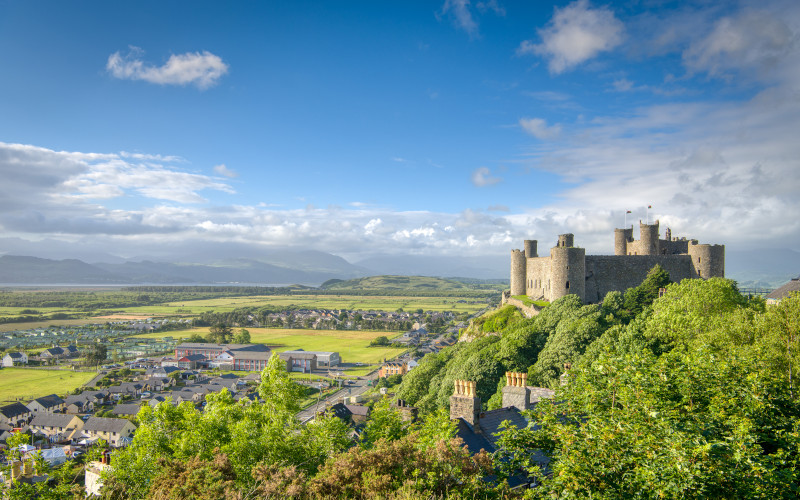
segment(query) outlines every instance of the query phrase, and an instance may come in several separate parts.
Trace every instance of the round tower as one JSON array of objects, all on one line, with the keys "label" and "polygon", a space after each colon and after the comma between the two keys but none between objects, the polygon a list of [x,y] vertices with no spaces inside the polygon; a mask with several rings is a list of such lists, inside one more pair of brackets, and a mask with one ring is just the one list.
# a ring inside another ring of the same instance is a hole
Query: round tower
[{"label": "round tower", "polygon": [[533,258],[538,257],[537,250],[538,243],[537,240],[524,240],[524,244],[525,256],[527,258]]},{"label": "round tower", "polygon": [[627,255],[627,243],[633,241],[633,225],[631,228],[615,229],[615,255]]},{"label": "round tower", "polygon": [[574,236],[571,232],[566,234],[562,234],[558,236],[558,240],[557,247],[574,247]]},{"label": "round tower", "polygon": [[660,255],[659,232],[659,221],[657,220],[652,224],[644,224],[640,222],[640,238],[639,255]]},{"label": "round tower", "polygon": [[[558,246],[551,249],[551,266],[550,271],[551,277],[550,302],[569,294],[574,294],[579,296],[581,301],[585,301],[585,249],[581,248],[573,247]],[[559,243],[561,243],[561,237],[559,237]]]},{"label": "round tower", "polygon": [[511,251],[511,262],[510,281],[511,295],[513,296],[526,294],[526,260],[525,255],[521,250],[513,249]]},{"label": "round tower", "polygon": [[707,279],[713,277],[724,277],[725,268],[724,264],[725,256],[725,249],[724,245],[695,244],[690,244],[688,250],[696,277]]}]

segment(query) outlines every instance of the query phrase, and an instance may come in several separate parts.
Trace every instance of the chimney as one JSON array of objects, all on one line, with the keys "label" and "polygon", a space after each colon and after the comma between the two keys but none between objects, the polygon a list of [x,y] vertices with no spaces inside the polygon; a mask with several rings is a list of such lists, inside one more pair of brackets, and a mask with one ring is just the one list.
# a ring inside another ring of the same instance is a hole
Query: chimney
[{"label": "chimney", "polygon": [[481,406],[480,398],[476,394],[476,382],[472,381],[454,380],[454,392],[450,399],[450,418],[454,420],[462,417],[476,432],[480,431],[478,423]]},{"label": "chimney", "polygon": [[515,407],[521,411],[530,409],[530,390],[527,386],[527,373],[506,372],[506,378],[507,384],[502,390],[502,408]]},{"label": "chimney", "polygon": [[21,473],[21,466],[20,462],[16,460],[12,462],[11,467],[11,477],[12,481],[17,479],[20,477]]},{"label": "chimney", "polygon": [[569,374],[570,373],[568,373],[571,368],[571,363],[564,363],[563,368],[564,366],[564,371],[560,377],[560,385],[562,386],[566,386],[568,382]]},{"label": "chimney", "polygon": [[33,472],[32,469],[33,469],[32,464],[33,460],[31,459],[32,460],[27,460],[23,461],[23,476],[31,476]]}]

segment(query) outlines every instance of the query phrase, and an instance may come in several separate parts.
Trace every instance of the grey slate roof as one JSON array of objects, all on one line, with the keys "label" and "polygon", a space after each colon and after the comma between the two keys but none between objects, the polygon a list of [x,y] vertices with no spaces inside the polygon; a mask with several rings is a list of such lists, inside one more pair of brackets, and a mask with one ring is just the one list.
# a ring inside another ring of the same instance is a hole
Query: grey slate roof
[{"label": "grey slate roof", "polygon": [[55,407],[64,403],[65,401],[55,394],[45,396],[32,400],[38,403],[45,408],[50,408]]},{"label": "grey slate roof", "polygon": [[0,407],[0,413],[7,418],[14,418],[26,414],[31,413],[31,411],[28,407],[21,403],[17,402]]},{"label": "grey slate roof", "polygon": [[130,421],[126,419],[99,417],[93,416],[86,421],[83,427],[83,431],[106,432],[113,432],[120,433]]},{"label": "grey slate roof", "polygon": [[135,403],[130,403],[128,404],[118,404],[111,410],[113,414],[120,415],[129,416],[133,416],[137,415],[142,405]]},{"label": "grey slate roof", "polygon": [[790,293],[795,292],[800,292],[800,277],[791,280],[767,295],[766,295],[765,299],[780,300],[787,297]]},{"label": "grey slate roof", "polygon": [[30,423],[29,426],[54,427],[67,427],[71,421],[75,418],[75,415],[52,413],[38,413]]}]

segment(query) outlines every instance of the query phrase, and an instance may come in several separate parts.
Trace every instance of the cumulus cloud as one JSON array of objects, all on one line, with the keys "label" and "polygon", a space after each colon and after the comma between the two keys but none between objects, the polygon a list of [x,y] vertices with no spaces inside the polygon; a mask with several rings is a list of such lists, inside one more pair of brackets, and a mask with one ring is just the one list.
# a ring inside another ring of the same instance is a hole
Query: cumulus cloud
[{"label": "cumulus cloud", "polygon": [[561,126],[557,124],[548,127],[546,121],[540,118],[523,118],[518,121],[524,131],[540,140],[548,140],[557,137],[561,131]]},{"label": "cumulus cloud", "polygon": [[213,167],[214,172],[220,175],[230,178],[234,178],[238,177],[238,173],[229,168],[224,164],[220,164]]},{"label": "cumulus cloud", "polygon": [[491,175],[491,170],[487,167],[479,167],[473,171],[471,178],[473,184],[478,187],[483,187],[496,184],[502,181],[502,178],[496,177]]},{"label": "cumulus cloud", "polygon": [[595,57],[600,53],[612,50],[621,44],[623,39],[624,26],[609,8],[591,8],[587,0],[578,0],[561,9],[556,8],[554,16],[546,27],[538,30],[541,44],[530,40],[523,41],[517,49],[517,55],[533,54],[549,59],[550,73],[559,74]]},{"label": "cumulus cloud", "polygon": [[199,52],[190,52],[183,54],[174,54],[161,66],[153,66],[141,60],[144,51],[137,47],[130,47],[130,51],[124,55],[118,51],[110,55],[107,60],[106,69],[111,75],[118,79],[141,80],[162,85],[187,85],[192,84],[201,89],[206,89],[217,84],[220,78],[228,72],[228,65],[218,56],[207,51]]}]

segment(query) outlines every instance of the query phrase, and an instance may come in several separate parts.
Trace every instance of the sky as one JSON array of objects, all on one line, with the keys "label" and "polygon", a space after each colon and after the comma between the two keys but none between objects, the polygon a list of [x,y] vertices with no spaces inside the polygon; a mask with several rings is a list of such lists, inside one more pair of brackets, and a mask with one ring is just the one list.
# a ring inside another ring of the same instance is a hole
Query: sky
[{"label": "sky", "polygon": [[725,1],[536,2],[508,0],[220,2],[187,1],[83,2],[0,0],[0,253],[104,259],[108,256],[179,261],[210,247],[236,253],[276,249],[321,250],[355,262],[373,255],[503,256],[527,239],[538,239],[540,251],[554,245],[558,234],[570,232],[589,253],[613,254],[613,229],[656,218],[674,234],[738,249],[773,247],[800,249],[800,3],[793,0]]}]

